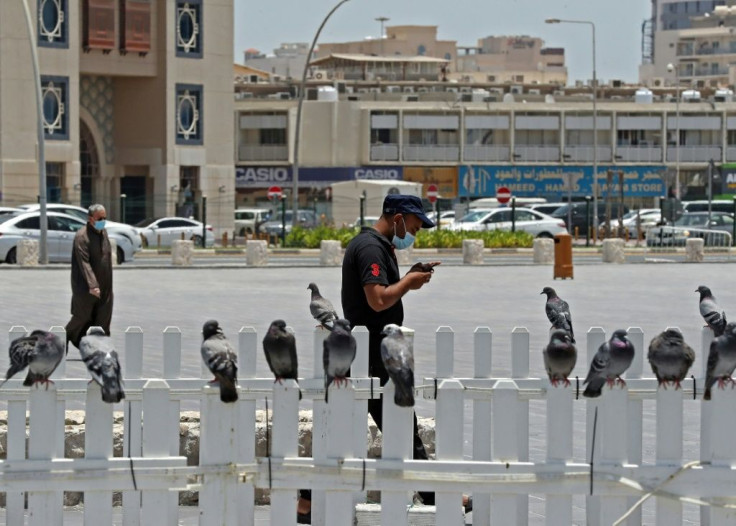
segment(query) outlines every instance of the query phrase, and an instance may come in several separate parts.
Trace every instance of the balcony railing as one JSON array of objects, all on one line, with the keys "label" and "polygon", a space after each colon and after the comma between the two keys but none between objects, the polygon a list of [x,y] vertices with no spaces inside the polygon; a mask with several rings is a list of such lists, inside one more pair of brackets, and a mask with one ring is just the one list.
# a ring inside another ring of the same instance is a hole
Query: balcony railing
[{"label": "balcony railing", "polygon": [[[570,162],[592,162],[594,159],[594,147],[588,146],[566,145],[565,147],[564,160]],[[597,161],[612,161],[612,148],[608,146],[597,146]]]},{"label": "balcony railing", "polygon": [[558,146],[536,145],[516,145],[514,149],[514,160],[517,162],[548,162],[552,161],[556,162],[560,161],[560,149]]},{"label": "balcony railing", "polygon": [[616,146],[616,160],[623,162],[645,162],[649,163],[658,162],[662,162],[663,154],[663,150],[661,146]]},{"label": "balcony railing", "polygon": [[372,161],[399,161],[399,148],[398,144],[379,144],[377,145],[371,145],[371,155],[370,157]]},{"label": "balcony railing", "polygon": [[510,147],[507,145],[493,145],[474,144],[470,145],[466,145],[464,151],[464,161],[487,162],[506,162],[510,160]]},{"label": "balcony railing", "polygon": [[[679,162],[707,162],[712,159],[718,163],[721,159],[722,155],[720,147],[703,145],[701,146],[679,146]],[[669,145],[667,149],[667,162],[677,162],[678,158],[677,145]]]},{"label": "balcony railing", "polygon": [[438,144],[434,145],[404,145],[403,150],[403,161],[424,161],[447,162],[457,162],[459,159],[459,146],[450,144]]},{"label": "balcony railing", "polygon": [[285,145],[240,145],[239,150],[239,161],[288,161],[288,146],[284,144]]}]

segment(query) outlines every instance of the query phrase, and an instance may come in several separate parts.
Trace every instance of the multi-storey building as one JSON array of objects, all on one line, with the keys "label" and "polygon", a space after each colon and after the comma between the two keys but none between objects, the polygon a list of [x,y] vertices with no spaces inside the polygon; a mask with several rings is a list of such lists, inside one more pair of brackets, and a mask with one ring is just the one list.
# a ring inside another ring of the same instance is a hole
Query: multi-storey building
[{"label": "multi-storey building", "polygon": [[0,1],[0,193],[5,206],[36,201],[38,193],[37,115],[29,40],[38,49],[42,89],[48,200],[83,204],[105,203],[112,217],[132,222],[146,217],[188,212],[197,217],[202,196],[209,198],[207,221],[221,228],[231,228],[234,180],[232,24],[233,0],[27,0],[31,8],[33,33],[29,36],[22,1]]}]

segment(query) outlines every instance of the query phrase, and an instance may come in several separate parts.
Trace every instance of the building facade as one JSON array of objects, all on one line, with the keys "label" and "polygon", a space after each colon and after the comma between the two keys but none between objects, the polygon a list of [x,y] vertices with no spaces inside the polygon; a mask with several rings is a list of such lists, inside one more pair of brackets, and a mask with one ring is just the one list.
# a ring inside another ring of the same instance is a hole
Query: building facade
[{"label": "building facade", "polygon": [[284,79],[301,78],[309,50],[309,44],[304,42],[296,43],[283,43],[277,48],[273,50],[273,54],[269,55],[261,53],[257,50],[253,49],[246,50],[244,54],[244,65],[251,67],[267,72],[273,76],[276,76]]},{"label": "building facade", "polygon": [[[232,0],[28,0],[33,18],[32,42],[38,49],[42,88],[48,201],[86,205],[98,201],[108,206],[110,217],[134,222],[145,217],[181,214],[199,217],[202,196],[209,198],[207,221],[219,228],[231,228],[234,187],[232,114],[233,110]],[[29,39],[22,1],[0,2],[0,188],[2,204],[11,206],[38,200],[37,117]]]}]

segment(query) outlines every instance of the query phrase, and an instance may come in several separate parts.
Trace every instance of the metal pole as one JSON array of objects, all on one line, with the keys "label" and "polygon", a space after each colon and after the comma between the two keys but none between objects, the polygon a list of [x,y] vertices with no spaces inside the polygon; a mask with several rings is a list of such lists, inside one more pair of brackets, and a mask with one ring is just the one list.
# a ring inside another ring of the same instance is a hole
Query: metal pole
[{"label": "metal pole", "polygon": [[511,201],[512,221],[511,232],[515,232],[515,219],[516,205],[516,201],[515,197],[512,197]]},{"label": "metal pole", "polygon": [[596,59],[596,41],[595,24],[592,22],[588,22],[592,29],[592,50],[593,72],[593,131],[594,135],[593,176],[594,223],[594,240],[596,239],[598,228],[598,154],[597,111],[597,82]]},{"label": "metal pole", "polygon": [[360,200],[360,226],[361,228],[366,225],[365,224],[365,206],[366,194],[365,190],[361,193]]},{"label": "metal pole", "polygon": [[435,212],[436,226],[437,230],[441,230],[440,221],[440,202],[438,197],[435,202]]},{"label": "metal pole", "polygon": [[27,24],[34,78],[37,112],[37,139],[38,143],[39,187],[40,221],[39,260],[39,264],[48,264],[47,234],[48,229],[47,214],[47,195],[45,155],[44,118],[43,111],[41,81],[38,57],[35,39],[35,32],[33,20],[27,1],[22,0]]},{"label": "metal pole", "polygon": [[585,197],[586,205],[586,222],[585,220],[586,227],[586,247],[590,247],[590,230],[589,226],[590,218],[590,203],[591,197],[586,195]]},{"label": "metal pole", "polygon": [[327,21],[338,8],[350,0],[341,0],[338,4],[334,6],[324,19],[315,34],[307,55],[301,81],[299,86],[297,110],[295,129],[293,160],[292,180],[293,204],[293,225],[298,226],[298,209],[299,197],[298,193],[299,185],[299,150],[301,130],[301,120],[302,110],[305,93],[305,88],[308,71],[313,52],[320,34]]},{"label": "metal pole", "polygon": [[734,222],[733,220],[732,243],[734,245],[736,245],[736,196],[734,196],[733,199],[733,212]]},{"label": "metal pole", "polygon": [[714,169],[714,163],[713,159],[710,159],[708,167],[708,224],[711,220],[712,210],[712,181]]},{"label": "metal pole", "polygon": [[679,65],[675,65],[676,79],[676,152],[676,167],[675,190],[675,196],[678,202],[681,200],[680,181],[680,97],[680,86]]},{"label": "metal pole", "polygon": [[[281,200],[282,225],[281,234],[281,248],[285,248],[286,228],[286,217],[285,213],[286,209],[286,201],[285,196],[282,195]],[[293,216],[297,216],[297,211],[295,211]],[[296,219],[294,222],[294,228],[296,225]]]},{"label": "metal pole", "polygon": [[206,205],[207,197],[203,195],[202,198],[202,248],[206,248],[206,231],[207,233],[206,224]]},{"label": "metal pole", "polygon": [[572,235],[572,185],[573,175],[571,171],[568,175],[568,198],[567,221],[567,226],[568,230]]},{"label": "metal pole", "polygon": [[120,197],[120,203],[121,211],[120,215],[121,219],[121,223],[126,223],[126,199],[127,195],[125,194],[121,194]]},{"label": "metal pole", "polygon": [[391,20],[389,18],[384,16],[380,16],[380,17],[375,18],[375,20],[380,22],[380,29],[381,27],[380,36],[381,41],[380,44],[380,53],[382,57],[384,54],[384,23],[389,20]]}]

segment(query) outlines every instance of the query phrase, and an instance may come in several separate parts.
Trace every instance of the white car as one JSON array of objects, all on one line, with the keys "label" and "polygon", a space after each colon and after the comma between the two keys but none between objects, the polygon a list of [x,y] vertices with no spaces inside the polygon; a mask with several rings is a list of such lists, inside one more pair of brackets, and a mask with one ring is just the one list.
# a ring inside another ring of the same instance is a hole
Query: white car
[{"label": "white car", "polygon": [[[475,209],[465,216],[455,221],[449,228],[456,231],[469,230],[478,231],[498,229],[511,231],[512,225],[512,208],[505,207],[493,209]],[[553,238],[557,233],[566,233],[565,222],[527,208],[515,208],[515,227],[517,231],[525,231],[537,237]]]},{"label": "white car", "polygon": [[[17,257],[17,245],[21,239],[40,239],[40,211],[30,211],[11,215],[11,214],[0,216],[0,260],[12,264],[16,263]],[[88,223],[76,217],[56,212],[48,211],[47,216],[48,225],[47,236],[47,252],[49,262],[71,262],[73,242],[76,232]],[[108,237],[117,243],[117,260],[119,264],[134,259],[135,248],[128,237],[116,232],[108,232]]]},{"label": "white car", "polygon": [[[641,233],[645,233],[649,227],[657,226],[661,220],[661,211],[658,207],[653,209],[646,209],[632,210],[626,213],[622,218],[623,227],[627,229],[629,233],[629,237],[634,238],[637,236],[637,215],[639,216]],[[617,218],[611,218],[611,231],[616,232],[619,226],[619,222]],[[601,232],[604,232],[605,226],[605,222],[600,225]]]},{"label": "white car", "polygon": [[[130,225],[113,221],[107,220],[105,228],[109,233],[118,233],[129,238],[136,252],[140,251],[142,247],[142,241],[136,229]],[[77,218],[87,223],[88,213],[86,208],[68,204],[50,203],[46,205],[48,211],[53,211],[69,215]],[[27,211],[40,210],[40,204],[28,204],[18,207]]]},{"label": "white car", "polygon": [[[202,241],[203,224],[198,221],[182,217],[166,217],[164,218],[151,218],[143,220],[135,225],[139,234],[143,239],[144,245],[152,247],[160,246],[165,247],[171,246],[173,241],[182,239],[194,241],[195,247],[202,247]],[[210,225],[205,226],[206,236],[206,246],[210,247],[214,246],[214,234]]]},{"label": "white car", "polygon": [[[455,219],[455,210],[445,210],[440,212],[440,228],[449,228],[453,223]],[[435,212],[428,212],[427,217],[437,224],[436,216]]]}]

